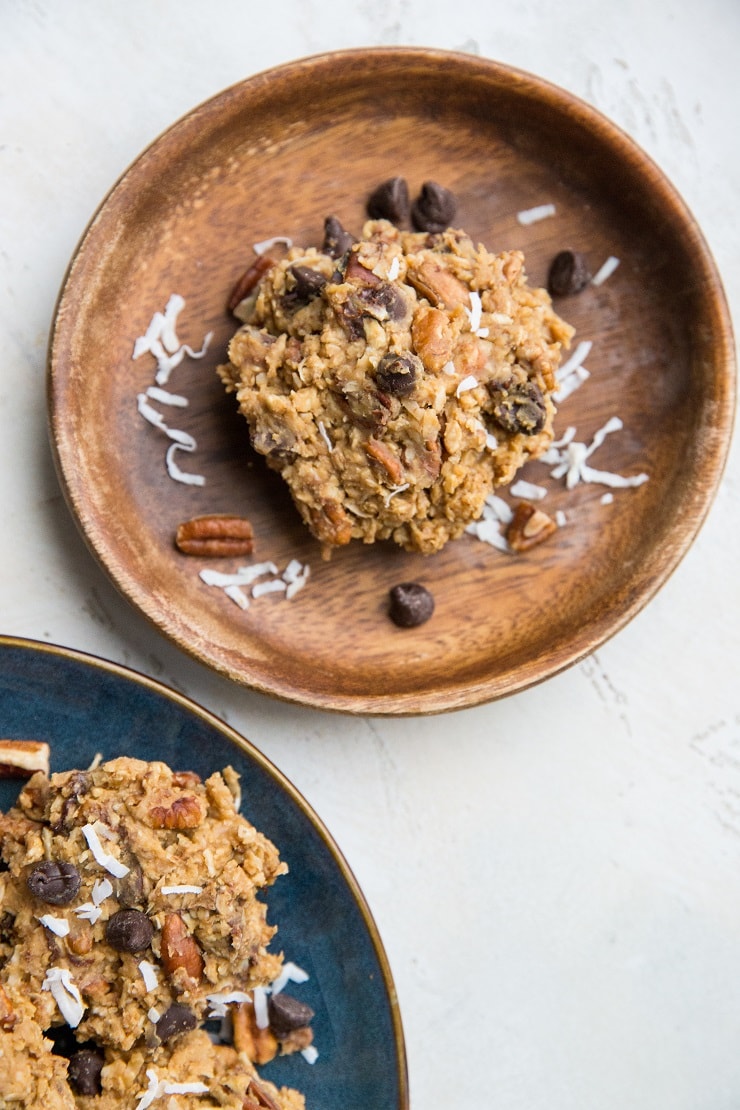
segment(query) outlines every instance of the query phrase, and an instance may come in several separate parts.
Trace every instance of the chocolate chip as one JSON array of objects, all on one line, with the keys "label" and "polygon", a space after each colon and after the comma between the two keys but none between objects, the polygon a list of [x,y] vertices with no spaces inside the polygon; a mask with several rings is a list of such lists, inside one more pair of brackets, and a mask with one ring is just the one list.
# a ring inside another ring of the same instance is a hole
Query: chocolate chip
[{"label": "chocolate chip", "polygon": [[161,1042],[167,1042],[176,1036],[194,1029],[198,1024],[196,1016],[187,1006],[176,1003],[170,1006],[162,1015],[156,1023],[156,1032]]},{"label": "chocolate chip", "polygon": [[105,934],[107,942],[118,951],[134,953],[145,949],[150,945],[154,931],[153,926],[146,914],[136,909],[127,908],[118,911],[111,916],[106,925]]},{"label": "chocolate chip", "polygon": [[76,867],[72,863],[47,860],[35,866],[29,873],[26,880],[29,889],[34,896],[47,903],[55,905],[65,905],[72,901],[78,893],[81,883],[80,875]]},{"label": "chocolate chip", "polygon": [[322,252],[335,259],[339,259],[350,250],[355,241],[354,237],[344,229],[339,220],[333,216],[328,216],[324,222],[324,238],[322,246]]},{"label": "chocolate chip", "polygon": [[407,221],[409,217],[410,203],[407,183],[403,177],[397,176],[385,181],[375,189],[368,199],[367,204],[367,212],[371,219],[385,219],[397,225],[401,224]]},{"label": "chocolate chip", "polygon": [[401,293],[391,284],[384,282],[378,284],[365,286],[356,294],[356,298],[364,314],[372,316],[380,321],[390,320],[395,321],[401,321],[407,314],[407,305]]},{"label": "chocolate chip", "polygon": [[375,372],[375,378],[378,388],[389,394],[399,396],[406,396],[413,392],[417,378],[417,374],[421,372],[423,368],[421,361],[416,355],[409,353],[404,355],[394,354],[388,354],[381,359]]},{"label": "chocolate chip", "polygon": [[320,272],[309,267],[296,265],[290,267],[288,273],[293,277],[293,286],[286,296],[300,303],[305,304],[320,294],[328,279]]},{"label": "chocolate chip", "polygon": [[68,1081],[77,1094],[84,1096],[92,1096],[100,1094],[102,1090],[101,1077],[101,1072],[105,1062],[103,1053],[99,1050],[86,1048],[74,1053],[69,1060],[68,1069]]},{"label": "chocolate chip", "polygon": [[433,615],[435,604],[431,592],[419,583],[402,583],[390,589],[390,603],[389,614],[394,623],[401,627],[409,628],[417,626],[427,621]]},{"label": "chocolate chip", "polygon": [[314,1012],[311,1007],[297,999],[281,991],[277,994],[268,996],[268,1015],[270,1027],[278,1039],[282,1039],[294,1030],[308,1026],[314,1016]]},{"label": "chocolate chip", "polygon": [[435,182],[430,181],[423,184],[419,197],[415,201],[411,210],[411,216],[414,227],[420,231],[441,232],[451,225],[457,209],[457,202],[452,192]]},{"label": "chocolate chip", "polygon": [[577,293],[584,289],[592,279],[584,255],[568,249],[558,253],[553,260],[550,267],[548,277],[548,290],[552,295],[563,296]]},{"label": "chocolate chip", "polygon": [[511,434],[535,435],[541,431],[546,421],[546,410],[542,393],[534,382],[528,382],[512,388],[492,391],[493,408],[491,415],[495,423],[505,431]]}]

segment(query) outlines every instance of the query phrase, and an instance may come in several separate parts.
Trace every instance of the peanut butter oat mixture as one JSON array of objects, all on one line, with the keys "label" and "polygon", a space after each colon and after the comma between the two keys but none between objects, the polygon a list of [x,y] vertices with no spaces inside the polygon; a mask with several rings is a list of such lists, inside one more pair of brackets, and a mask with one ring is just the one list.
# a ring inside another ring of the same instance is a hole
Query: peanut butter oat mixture
[{"label": "peanut butter oat mixture", "polygon": [[[301,1110],[304,1098],[293,1091],[277,1091],[256,1075],[253,1061],[263,1062],[278,1052],[304,1048],[311,1042],[311,1028],[256,1029],[254,991],[271,983],[281,971],[282,957],[267,950],[276,928],[268,923],[260,893],[287,869],[273,844],[237,812],[238,777],[231,767],[202,781],[191,772],[174,772],[162,763],[119,758],[89,770],[31,777],[15,807],[0,817],[0,848],[7,870],[0,872],[0,1106],[140,1110],[162,1098],[169,1109],[212,1106]],[[214,1044],[200,1026],[214,1009],[233,1018],[233,1043]]]},{"label": "peanut butter oat mixture", "polygon": [[322,250],[292,248],[283,259],[268,265],[260,258],[261,280],[235,310],[243,325],[230,341],[228,364],[219,367],[219,375],[249,423],[253,445],[286,480],[300,515],[327,552],[356,538],[368,543],[389,538],[404,548],[431,554],[462,533],[468,523],[480,516],[485,499],[495,486],[509,483],[523,463],[542,454],[552,442],[553,394],[562,345],[568,347],[574,330],[554,313],[548,292],[528,286],[520,251],[492,254],[461,231],[407,232],[382,219],[367,222],[357,242],[333,218],[328,218]]}]

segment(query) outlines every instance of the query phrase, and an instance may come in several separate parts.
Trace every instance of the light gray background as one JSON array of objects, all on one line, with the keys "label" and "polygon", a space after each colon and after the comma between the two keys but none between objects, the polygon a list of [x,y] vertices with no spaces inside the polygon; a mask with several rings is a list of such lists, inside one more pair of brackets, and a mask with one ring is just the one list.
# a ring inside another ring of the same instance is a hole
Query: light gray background
[{"label": "light gray background", "polygon": [[279,704],[231,685],[174,649],[124,602],[88,554],[60,495],[46,439],[44,360],[55,297],[78,236],[108,188],[144,146],[181,114],[227,85],[274,64],[328,49],[371,44],[415,44],[466,50],[528,69],[587,99],[628,131],[660,164],[690,204],[713,249],[737,320],[740,303],[739,5],[736,0],[603,2],[382,0],[357,4],[280,0],[269,3],[3,0],[0,17],[0,630],[74,647],[135,667],[189,694],[256,742],[296,784],[326,821],[360,880],[385,940],[404,1016],[414,1110],[471,1105],[509,1110],[736,1110],[740,1103],[740,695],[738,691],[739,456],[735,449],[710,518],[686,559],[647,610],[595,655],[545,685],[500,703],[447,716],[408,720],[348,719]]}]

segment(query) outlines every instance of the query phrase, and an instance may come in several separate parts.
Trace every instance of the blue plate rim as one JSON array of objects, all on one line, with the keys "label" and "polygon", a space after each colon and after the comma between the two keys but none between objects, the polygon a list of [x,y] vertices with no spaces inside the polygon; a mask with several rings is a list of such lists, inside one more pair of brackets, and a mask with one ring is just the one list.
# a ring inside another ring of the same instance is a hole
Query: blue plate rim
[{"label": "blue plate rim", "polygon": [[62,658],[141,686],[190,713],[218,732],[274,781],[277,787],[295,804],[310,823],[330,854],[359,912],[371,943],[381,973],[383,986],[388,1002],[394,1043],[396,1051],[396,1076],[399,1094],[398,1110],[409,1110],[408,1064],[398,998],[388,958],[375,920],[359,883],[329,830],[307,800],[285,774],[252,742],[223,720],[189,696],[134,668],[79,649],[25,637],[0,633],[0,649],[8,648]]}]

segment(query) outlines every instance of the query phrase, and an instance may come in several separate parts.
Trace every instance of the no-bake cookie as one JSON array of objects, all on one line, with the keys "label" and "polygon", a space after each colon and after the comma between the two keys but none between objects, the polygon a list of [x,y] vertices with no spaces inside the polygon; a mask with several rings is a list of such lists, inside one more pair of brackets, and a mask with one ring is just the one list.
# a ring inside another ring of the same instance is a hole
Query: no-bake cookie
[{"label": "no-bake cookie", "polygon": [[[268,987],[281,973],[282,956],[267,950],[276,928],[268,922],[261,894],[286,868],[273,844],[237,812],[238,776],[230,767],[202,782],[196,774],[124,757],[85,771],[31,777],[14,807],[0,818],[0,850],[6,870],[0,872],[0,1106],[141,1110],[166,1094],[166,1107],[273,1107],[279,1110],[301,1110],[304,1099],[295,1092],[275,1090],[258,1078],[241,1027],[256,1008],[256,993]],[[311,1029],[294,1029],[257,1031],[271,1039],[271,1053],[306,1047],[311,1041]],[[233,1043],[213,1043],[201,1025],[213,1012],[236,1017]]]},{"label": "no-bake cookie", "polygon": [[368,220],[357,242],[331,217],[321,249],[294,247],[270,264],[260,257],[259,281],[235,310],[243,325],[229,342],[229,362],[218,369],[249,424],[252,444],[285,479],[300,515],[327,552],[356,538],[368,543],[389,538],[405,549],[431,553],[462,534],[467,524],[480,516],[486,498],[495,486],[508,483],[524,462],[543,453],[551,445],[556,371],[562,346],[568,346],[574,330],[554,312],[548,292],[528,285],[521,252],[492,253],[455,228],[436,233],[402,231],[386,220]]}]

